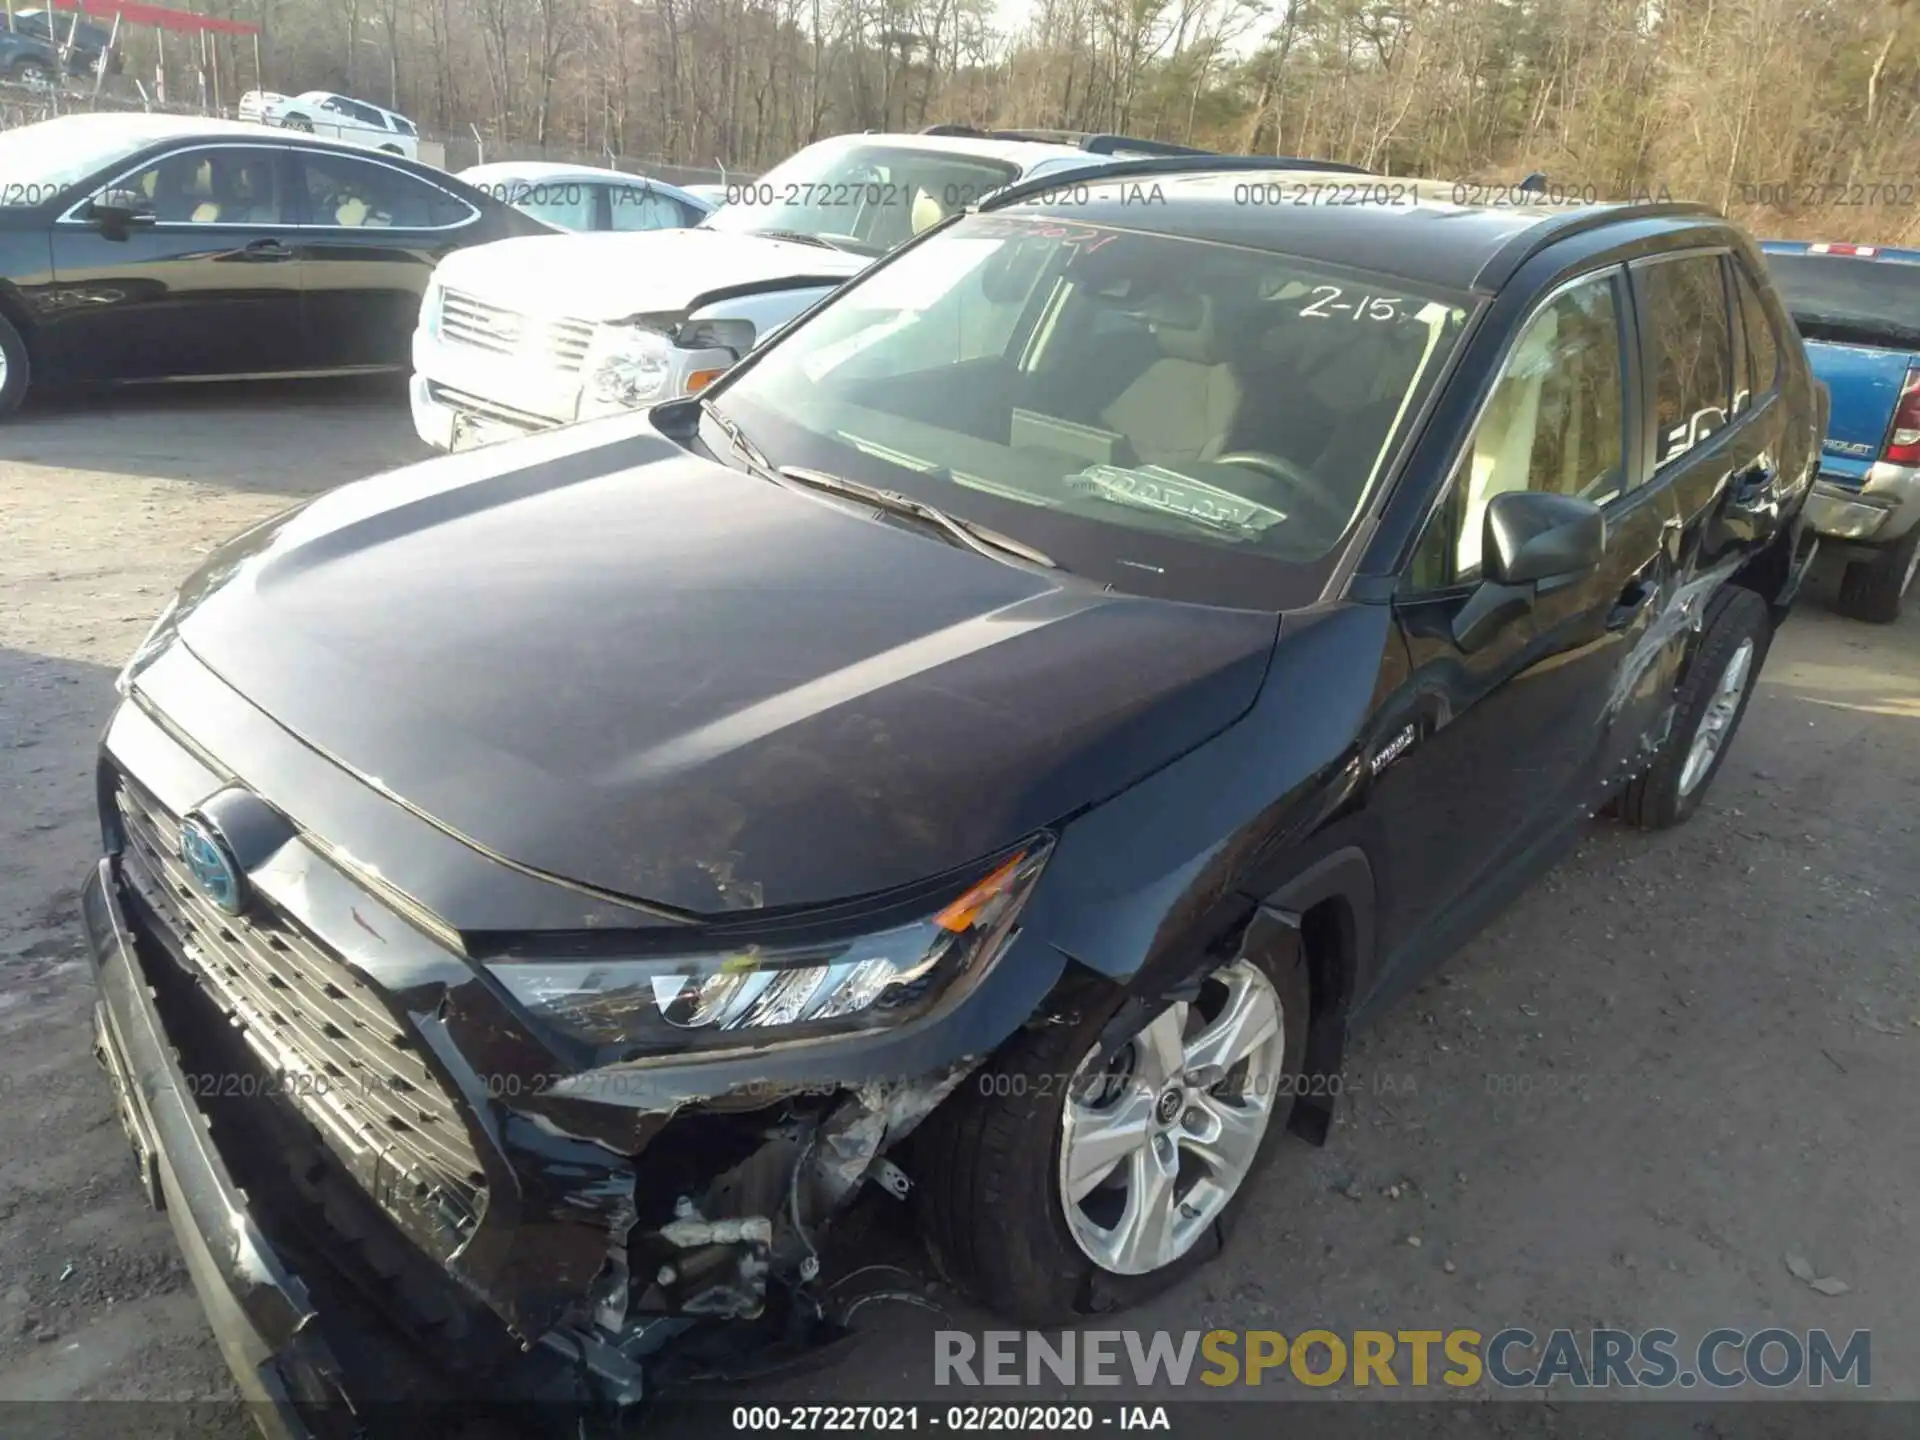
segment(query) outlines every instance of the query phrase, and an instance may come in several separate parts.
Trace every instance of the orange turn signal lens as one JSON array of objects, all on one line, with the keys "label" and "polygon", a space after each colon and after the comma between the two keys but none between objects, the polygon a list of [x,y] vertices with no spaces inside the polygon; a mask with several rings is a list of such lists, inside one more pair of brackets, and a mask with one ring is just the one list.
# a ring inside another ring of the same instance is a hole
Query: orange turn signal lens
[{"label": "orange turn signal lens", "polygon": [[1009,891],[1028,856],[1024,853],[1013,857],[936,915],[933,922],[937,927],[953,933],[963,933],[973,926],[985,910]]},{"label": "orange turn signal lens", "polygon": [[725,367],[709,369],[697,370],[691,373],[687,382],[687,393],[696,393],[711,384],[726,372]]}]

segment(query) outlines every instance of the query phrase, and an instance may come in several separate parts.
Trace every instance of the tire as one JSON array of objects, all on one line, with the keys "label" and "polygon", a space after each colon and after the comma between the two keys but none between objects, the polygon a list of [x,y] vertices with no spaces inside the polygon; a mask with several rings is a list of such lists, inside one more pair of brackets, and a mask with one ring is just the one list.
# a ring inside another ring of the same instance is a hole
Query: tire
[{"label": "tire", "polygon": [[294,114],[286,117],[282,122],[285,128],[304,133],[313,133],[313,125],[310,119],[304,115]]},{"label": "tire", "polygon": [[[1188,1012],[1190,1029],[1206,1020],[1210,1003],[1230,994],[1220,977],[1243,981],[1248,966],[1265,982],[1279,1007],[1281,1047],[1258,1087],[1239,1064],[1228,1073],[1245,1091],[1265,1090],[1267,1121],[1236,1186],[1186,1221],[1187,1247],[1162,1262],[1124,1273],[1095,1261],[1068,1216],[1062,1159],[1069,1105],[1076,1117],[1114,1113],[1131,1100],[1152,1112],[1149,1125],[1164,1122],[1164,1108],[1150,1103],[1153,1090],[1133,1076],[1069,1097],[1100,1034],[1128,999],[1115,987],[1089,985],[1068,998],[1069,1021],[1023,1029],[965,1083],[914,1137],[916,1207],[931,1256],[948,1281],[982,1305],[1028,1327],[1054,1325],[1143,1303],[1213,1257],[1285,1130],[1302,1075],[1310,998],[1305,959],[1296,947],[1279,960],[1240,960],[1215,971]],[[1082,1235],[1088,1233],[1087,1207],[1125,1197],[1126,1161],[1075,1205]],[[1176,1182],[1188,1184],[1186,1162],[1202,1163],[1182,1146],[1195,1141],[1184,1127],[1198,1109],[1178,1110],[1179,1120],[1160,1135],[1183,1160]],[[1171,1023],[1169,1008],[1139,1017],[1146,1030]],[[1180,1196],[1180,1212],[1201,1192],[1188,1187]],[[1144,1029],[1122,1049],[1138,1055]],[[1218,1098],[1229,1080],[1200,1095]],[[1245,1114],[1244,1106],[1222,1104],[1220,1108]]]},{"label": "tire", "polygon": [[4,316],[0,316],[0,419],[10,416],[20,407],[28,391],[31,375],[30,356],[22,335]]},{"label": "tire", "polygon": [[[1643,830],[1667,829],[1685,822],[1698,807],[1731,746],[1770,646],[1773,626],[1768,606],[1756,593],[1730,585],[1723,588],[1711,604],[1699,647],[1680,684],[1670,736],[1654,766],[1624,788],[1614,808],[1620,819]],[[1717,720],[1712,733],[1717,736],[1694,774],[1689,763],[1710,716]],[[1723,688],[1744,649],[1745,661],[1737,693],[1729,699]]]},{"label": "tire", "polygon": [[20,83],[37,88],[49,87],[52,83],[52,72],[38,61],[24,60],[15,65],[10,73],[13,79]]},{"label": "tire", "polygon": [[392,144],[386,144],[379,147],[383,152],[398,155],[404,154],[399,146]]},{"label": "tire", "polygon": [[1891,623],[1899,617],[1904,597],[1920,569],[1920,525],[1916,525],[1904,539],[1887,545],[1873,559],[1850,563],[1843,573],[1836,602],[1836,611],[1847,617],[1873,623]]}]

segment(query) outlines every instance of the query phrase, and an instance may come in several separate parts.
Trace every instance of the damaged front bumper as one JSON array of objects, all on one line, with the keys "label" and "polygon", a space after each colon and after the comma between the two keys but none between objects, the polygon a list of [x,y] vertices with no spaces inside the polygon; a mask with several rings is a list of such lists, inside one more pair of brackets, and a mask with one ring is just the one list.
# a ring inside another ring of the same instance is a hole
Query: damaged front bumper
[{"label": "damaged front bumper", "polygon": [[[561,1364],[582,1403],[619,1410],[678,1380],[756,1373],[841,1334],[829,1300],[833,1225],[872,1179],[898,1194],[903,1173],[885,1158],[994,1048],[1038,1010],[1065,963],[1053,949],[1019,936],[985,981],[922,1019],[825,1043],[630,1069],[585,1069],[539,1031],[477,966],[430,934],[432,920],[361,884],[320,841],[290,829],[265,859],[248,867],[255,903],[234,916],[199,894],[179,857],[180,818],[233,780],[209,755],[227,752],[293,791],[292,814],[381,807],[380,824],[428,827],[237,707],[223,725],[217,680],[187,676],[205,697],[183,741],[176,709],[123,704],[106,735],[99,783],[108,857],[88,879],[88,923],[100,979],[103,1034],[141,1164],[180,1232],[209,1314],[246,1393],[284,1411],[286,1395],[322,1402],[348,1386],[315,1321],[308,1264],[336,1265],[402,1329],[463,1358],[540,1354]],[[339,1232],[301,1236],[298,1267],[279,1259],[241,1195],[269,1196]],[[443,879],[456,861],[437,831],[419,842]]]}]

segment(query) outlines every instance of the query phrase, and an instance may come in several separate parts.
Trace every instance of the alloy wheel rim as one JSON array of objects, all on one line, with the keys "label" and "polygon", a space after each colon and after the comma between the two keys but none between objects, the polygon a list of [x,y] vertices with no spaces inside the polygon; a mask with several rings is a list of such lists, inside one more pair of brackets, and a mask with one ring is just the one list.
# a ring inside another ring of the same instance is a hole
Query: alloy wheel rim
[{"label": "alloy wheel rim", "polygon": [[1263,970],[1241,959],[1210,976],[1194,1002],[1177,1002],[1161,1011],[1105,1065],[1098,1065],[1099,1048],[1088,1051],[1070,1082],[1063,1110],[1058,1182],[1070,1233],[1085,1256],[1111,1273],[1137,1275],[1159,1270],[1188,1252],[1218,1217],[1246,1179],[1269,1127],[1285,1056],[1284,1016],[1279,996]]},{"label": "alloy wheel rim", "polygon": [[1750,677],[1755,642],[1751,636],[1744,638],[1726,666],[1698,724],[1680,780],[1679,793],[1684,797],[1696,789],[1710,770],[1728,735]]}]

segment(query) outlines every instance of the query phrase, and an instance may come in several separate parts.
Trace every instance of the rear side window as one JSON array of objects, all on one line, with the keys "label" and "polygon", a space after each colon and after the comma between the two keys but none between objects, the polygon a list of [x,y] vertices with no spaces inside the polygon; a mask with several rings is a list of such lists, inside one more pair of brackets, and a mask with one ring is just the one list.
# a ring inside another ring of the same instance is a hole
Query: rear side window
[{"label": "rear side window", "polygon": [[1647,334],[1649,365],[1653,372],[1657,464],[1664,464],[1707,440],[1727,423],[1731,403],[1733,362],[1728,301],[1718,254],[1660,261],[1636,268],[1634,274]]},{"label": "rear side window", "polygon": [[308,151],[301,154],[311,225],[359,229],[427,229],[459,224],[475,212],[439,188],[390,167],[336,154]]},{"label": "rear side window", "polygon": [[1735,401],[1735,413],[1743,411],[1755,400],[1766,396],[1773,388],[1778,374],[1778,339],[1758,290],[1742,266],[1735,262],[1731,267],[1743,333],[1744,384]]}]

